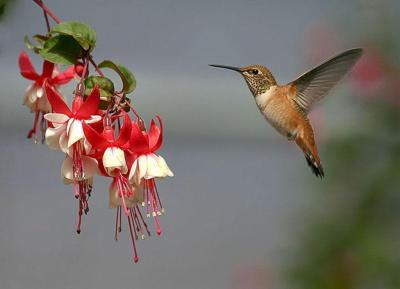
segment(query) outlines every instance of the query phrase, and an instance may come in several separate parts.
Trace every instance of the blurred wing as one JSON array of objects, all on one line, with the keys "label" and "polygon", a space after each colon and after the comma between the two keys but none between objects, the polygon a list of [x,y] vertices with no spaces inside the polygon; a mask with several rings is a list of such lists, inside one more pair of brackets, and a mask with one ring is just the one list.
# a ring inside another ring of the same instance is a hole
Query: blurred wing
[{"label": "blurred wing", "polygon": [[336,56],[302,75],[297,79],[289,84],[296,86],[296,93],[293,97],[293,99],[300,108],[306,113],[308,113],[314,104],[325,96],[330,90],[353,66],[362,54],[362,49],[358,48],[348,50]]}]

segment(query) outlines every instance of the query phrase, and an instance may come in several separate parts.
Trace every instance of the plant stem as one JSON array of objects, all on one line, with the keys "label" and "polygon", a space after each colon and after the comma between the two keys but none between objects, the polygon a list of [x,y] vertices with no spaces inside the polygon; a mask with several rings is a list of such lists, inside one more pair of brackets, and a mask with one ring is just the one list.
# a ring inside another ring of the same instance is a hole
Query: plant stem
[{"label": "plant stem", "polygon": [[42,0],[33,0],[38,6],[42,8],[44,12],[54,20],[57,24],[61,23],[61,21],[48,7],[44,4]]}]

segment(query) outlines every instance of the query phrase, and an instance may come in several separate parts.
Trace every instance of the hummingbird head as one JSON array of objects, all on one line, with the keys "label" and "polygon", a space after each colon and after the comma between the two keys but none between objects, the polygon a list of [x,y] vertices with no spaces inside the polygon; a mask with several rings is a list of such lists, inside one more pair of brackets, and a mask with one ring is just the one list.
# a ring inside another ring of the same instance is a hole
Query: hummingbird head
[{"label": "hummingbird head", "polygon": [[233,70],[239,72],[244,78],[249,88],[254,96],[261,94],[268,90],[272,86],[277,84],[275,79],[269,69],[261,65],[255,64],[257,65],[252,65],[244,67],[237,67],[218,65],[209,65],[214,67],[223,68]]}]

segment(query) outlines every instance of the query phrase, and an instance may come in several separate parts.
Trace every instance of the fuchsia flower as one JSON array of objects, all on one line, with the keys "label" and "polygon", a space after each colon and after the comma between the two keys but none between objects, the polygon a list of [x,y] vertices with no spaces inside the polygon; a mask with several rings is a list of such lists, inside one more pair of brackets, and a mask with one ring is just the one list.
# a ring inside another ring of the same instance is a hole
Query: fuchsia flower
[{"label": "fuchsia flower", "polygon": [[104,176],[108,176],[113,179],[109,189],[109,206],[113,208],[117,208],[116,227],[116,239],[117,237],[117,228],[121,221],[121,210],[123,209],[128,222],[134,253],[134,261],[138,262],[138,257],[135,242],[134,240],[138,238],[137,232],[142,232],[142,237],[144,239],[143,228],[146,230],[148,235],[151,235],[137,205],[141,200],[142,193],[140,186],[133,186],[129,183],[127,178],[128,168],[125,155],[129,147],[129,141],[132,129],[132,123],[127,113],[123,112],[124,122],[118,136],[115,140],[115,132],[111,124],[111,119],[105,118],[104,131],[100,134],[87,124],[83,122],[83,129],[84,133],[92,147],[92,154],[99,162],[99,166]]},{"label": "fuchsia flower", "polygon": [[147,214],[149,217],[151,211],[154,218],[155,217],[157,228],[157,233],[161,234],[157,216],[161,215],[164,211],[157,189],[155,181],[156,178],[163,178],[167,176],[173,177],[173,174],[166,163],[166,161],[159,155],[154,153],[161,147],[163,138],[163,127],[161,118],[157,116],[160,126],[158,128],[153,119],[151,122],[149,131],[147,132],[139,127],[138,123],[133,123],[132,128],[132,132],[130,140],[130,146],[134,161],[130,169],[129,180],[131,184],[143,184],[144,188],[144,200],[143,205],[146,205]]},{"label": "fuchsia flower", "polygon": [[51,106],[46,96],[44,89],[44,83],[47,83],[54,88],[60,85],[68,83],[74,76],[74,66],[69,67],[63,73],[58,73],[53,63],[46,61],[43,64],[43,71],[41,75],[38,74],[32,64],[26,52],[22,51],[19,57],[20,74],[25,78],[34,81],[26,90],[23,103],[23,104],[30,108],[31,112],[35,112],[35,116],[33,128],[28,132],[28,139],[35,135],[35,140],[37,143],[36,135],[37,127],[39,120],[40,114],[42,114],[42,118],[40,120],[42,133],[46,128],[43,118],[43,114],[51,111]]},{"label": "fuchsia flower", "polygon": [[99,174],[98,165],[97,160],[86,155],[90,152],[91,147],[85,137],[82,126],[83,123],[93,123],[101,120],[101,116],[97,114],[97,108],[100,101],[100,95],[98,87],[95,87],[84,102],[82,95],[76,94],[72,103],[72,109],[71,111],[61,96],[53,87],[46,83],[45,90],[49,101],[53,109],[54,113],[48,113],[43,117],[53,125],[46,130],[46,142],[51,149],[61,149],[66,155],[61,172],[65,184],[73,183],[75,195],[79,200],[78,221],[77,232],[80,233],[81,217],[83,212],[87,213],[89,209],[87,201],[90,195],[94,175]]}]

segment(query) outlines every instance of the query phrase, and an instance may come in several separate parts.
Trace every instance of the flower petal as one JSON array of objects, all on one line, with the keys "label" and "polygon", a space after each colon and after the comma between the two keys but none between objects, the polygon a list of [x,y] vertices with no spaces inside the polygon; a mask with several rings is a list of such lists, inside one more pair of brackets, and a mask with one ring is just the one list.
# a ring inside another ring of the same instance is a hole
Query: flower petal
[{"label": "flower petal", "polygon": [[102,160],[104,167],[109,175],[113,175],[114,174],[114,170],[116,169],[120,170],[122,174],[126,173],[128,169],[125,160],[124,153],[120,148],[114,147],[108,147],[104,152]]},{"label": "flower petal", "polygon": [[95,86],[80,108],[79,109],[76,115],[81,118],[85,119],[90,117],[90,115],[93,115],[97,113],[99,102],[100,104],[100,93],[99,89],[97,85],[95,85]]},{"label": "flower petal", "polygon": [[60,85],[68,83],[74,76],[74,70],[75,72],[74,66],[71,66],[69,67],[61,73],[59,73],[54,77],[51,79],[51,83],[58,85]]},{"label": "flower petal", "polygon": [[100,172],[98,166],[98,161],[93,158],[86,156],[82,156],[83,165],[84,171],[84,178],[87,179],[91,178],[96,175],[100,175]]},{"label": "flower petal", "polygon": [[132,129],[132,123],[130,119],[128,114],[124,111],[123,112],[124,122],[120,130],[120,132],[116,142],[117,145],[122,146],[128,142],[129,141]]},{"label": "flower petal", "polygon": [[59,142],[59,146],[62,152],[66,153],[67,154],[71,157],[72,157],[72,150],[68,148],[68,139],[66,129],[60,136]]},{"label": "flower petal", "polygon": [[70,116],[72,116],[72,114],[66,103],[64,101],[58,91],[52,86],[47,83],[45,85],[45,89],[47,97],[52,107],[55,112],[64,114]]},{"label": "flower petal", "polygon": [[42,87],[41,86],[37,88],[36,94],[37,98],[42,98],[43,94],[44,96],[44,91]]},{"label": "flower petal", "polygon": [[82,125],[84,133],[85,136],[88,141],[95,149],[101,147],[106,146],[108,143],[106,139],[95,130],[87,124],[84,122],[83,121]]},{"label": "flower petal", "polygon": [[62,134],[62,133],[66,131],[66,124],[53,128],[47,128],[45,135],[47,145],[52,149],[60,149],[60,138]]},{"label": "flower petal", "polygon": [[[113,180],[113,182],[110,187],[109,190],[109,208],[116,208],[123,205],[122,197],[120,195],[116,181],[117,180]],[[125,200],[126,208],[130,208],[134,207],[137,203],[137,198],[134,194],[130,196],[124,196]]]},{"label": "flower petal", "polygon": [[139,176],[138,174],[139,180],[140,180],[146,176],[148,168],[147,157],[146,155],[141,155],[138,159],[138,164]]},{"label": "flower petal", "polygon": [[55,66],[54,63],[52,63],[48,61],[45,60],[43,64],[43,71],[41,77],[44,78],[51,78],[52,74],[53,74],[54,66]]},{"label": "flower petal", "polygon": [[25,51],[22,51],[20,54],[18,62],[19,62],[20,72],[22,76],[30,80],[36,80],[40,77],[39,76],[35,70],[29,58],[29,57]]},{"label": "flower petal", "polygon": [[76,142],[84,138],[85,137],[82,126],[82,122],[79,120],[73,119],[75,120],[73,120],[68,132],[68,147],[70,147]]},{"label": "flower petal", "polygon": [[137,158],[133,163],[130,169],[130,173],[129,174],[128,179],[130,183],[134,183],[138,182],[137,178],[135,177],[138,175],[137,172],[138,167],[138,163]]},{"label": "flower petal", "polygon": [[92,115],[91,114],[90,119],[84,120],[85,123],[90,124],[95,123],[101,120],[103,118],[99,115]]},{"label": "flower petal", "polygon": [[52,123],[60,124],[64,124],[65,123],[70,119],[67,115],[59,113],[48,113],[44,115],[44,118],[48,121]]},{"label": "flower petal", "polygon": [[30,84],[32,85],[28,86],[25,92],[23,99],[23,104],[31,109],[31,111],[35,111],[35,104],[37,100],[36,92],[37,88],[38,87],[34,84]]},{"label": "flower petal", "polygon": [[157,158],[157,162],[160,168],[164,173],[167,176],[173,177],[174,175],[173,173],[168,166],[164,158],[158,155]]},{"label": "flower petal", "polygon": [[130,140],[130,145],[132,149],[135,153],[139,154],[146,153],[149,151],[149,147],[148,140],[144,135],[137,122],[133,122],[135,123],[132,123],[132,128]]},{"label": "flower petal", "polygon": [[144,177],[145,179],[149,179],[157,177],[163,177],[167,176],[165,174],[160,168],[157,161],[157,156],[153,154],[149,154],[148,156],[147,154],[147,171],[145,176]]},{"label": "flower petal", "polygon": [[159,122],[160,126],[160,128],[158,128],[153,119],[151,122],[150,128],[148,133],[149,135],[149,147],[152,152],[153,152],[159,149],[161,146],[163,138],[163,124],[161,119],[158,115],[156,116]]},{"label": "flower petal", "polygon": [[72,180],[74,179],[73,168],[73,160],[68,155],[64,160],[63,165],[62,163],[61,174],[62,177],[67,179]]}]

